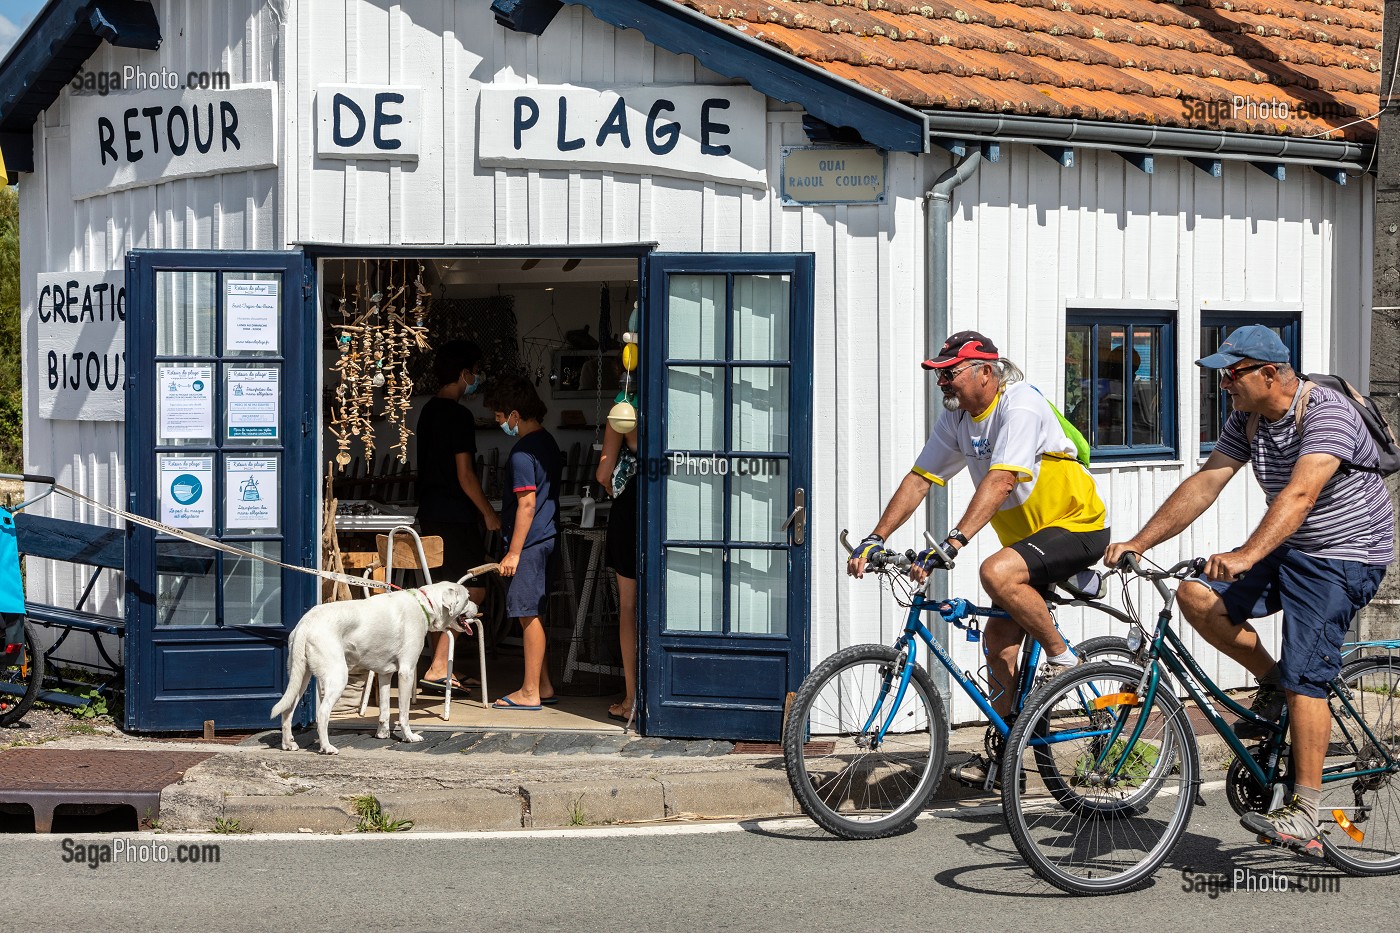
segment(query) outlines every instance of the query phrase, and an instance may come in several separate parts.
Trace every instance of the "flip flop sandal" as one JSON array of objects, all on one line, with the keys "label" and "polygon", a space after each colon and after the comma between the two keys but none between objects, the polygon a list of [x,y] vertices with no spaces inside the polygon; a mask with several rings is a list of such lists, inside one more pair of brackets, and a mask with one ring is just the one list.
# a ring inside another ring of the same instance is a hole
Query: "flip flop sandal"
[{"label": "flip flop sandal", "polygon": [[530,705],[517,703],[509,699],[509,697],[501,697],[492,704],[491,708],[498,710],[537,711],[542,709],[542,705]]},{"label": "flip flop sandal", "polygon": [[[447,684],[447,677],[437,679],[431,679],[423,678],[419,680],[419,685],[422,689],[445,693]],[[469,692],[469,687],[464,685],[459,682],[454,682],[452,688],[454,693],[464,693]]]}]

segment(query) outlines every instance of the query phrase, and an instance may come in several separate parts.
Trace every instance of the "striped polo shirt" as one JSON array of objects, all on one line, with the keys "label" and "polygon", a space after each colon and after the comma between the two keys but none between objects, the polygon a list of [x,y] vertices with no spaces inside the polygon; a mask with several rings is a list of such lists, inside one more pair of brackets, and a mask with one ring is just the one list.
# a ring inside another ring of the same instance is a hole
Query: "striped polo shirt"
[{"label": "striped polo shirt", "polygon": [[[1374,467],[1379,463],[1377,450],[1366,426],[1350,402],[1329,388],[1313,387],[1300,433],[1293,405],[1277,422],[1260,418],[1251,450],[1246,438],[1247,412],[1231,411],[1215,449],[1231,459],[1252,464],[1253,471],[1270,504],[1289,483],[1296,460],[1307,454],[1329,454],[1348,464]],[[1377,473],[1339,468],[1324,486],[1316,502],[1299,529],[1285,543],[1310,556],[1385,565],[1394,558],[1394,517],[1391,501],[1381,477]]]}]

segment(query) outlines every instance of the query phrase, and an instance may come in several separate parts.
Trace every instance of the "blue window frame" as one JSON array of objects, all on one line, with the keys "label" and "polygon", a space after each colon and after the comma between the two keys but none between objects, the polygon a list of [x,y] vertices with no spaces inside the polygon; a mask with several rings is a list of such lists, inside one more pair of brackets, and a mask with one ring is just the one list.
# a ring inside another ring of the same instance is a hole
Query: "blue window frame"
[{"label": "blue window frame", "polygon": [[[1289,349],[1291,363],[1296,370],[1300,364],[1300,323],[1298,314],[1276,313],[1213,312],[1202,314],[1198,360],[1214,353],[1230,333],[1239,327],[1251,324],[1262,324],[1274,330]],[[1200,387],[1199,443],[1201,455],[1208,455],[1213,449],[1229,411],[1229,396],[1221,390],[1217,372],[1202,369],[1199,376]]]},{"label": "blue window frame", "polygon": [[1167,459],[1176,456],[1174,319],[1170,313],[1126,310],[1104,311],[1071,311],[1067,314],[1065,415],[1089,439],[1093,460]]}]

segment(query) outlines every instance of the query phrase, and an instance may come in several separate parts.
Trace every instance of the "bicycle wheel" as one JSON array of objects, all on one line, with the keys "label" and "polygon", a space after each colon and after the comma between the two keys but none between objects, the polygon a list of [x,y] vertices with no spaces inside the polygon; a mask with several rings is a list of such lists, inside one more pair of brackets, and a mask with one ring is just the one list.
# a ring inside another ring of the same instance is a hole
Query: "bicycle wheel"
[{"label": "bicycle wheel", "polygon": [[915,664],[906,694],[896,702],[896,694],[907,656],[888,646],[870,644],[846,648],[826,660],[804,680],[789,713],[783,738],[785,765],[791,787],[804,812],[829,833],[848,839],[875,839],[889,836],[912,824],[940,783],[949,730],[942,700],[926,670]]},{"label": "bicycle wheel", "polygon": [[[1072,784],[1072,774],[1068,779],[1058,771],[1059,761],[1045,748],[1036,746],[1034,756],[1036,767],[1047,789],[1063,805],[1070,807],[1079,805],[1078,794]],[[1085,659],[1085,663],[1106,660],[1129,664],[1136,667],[1135,653],[1129,650],[1126,639],[1115,636],[1102,636],[1086,640],[1076,647],[1075,651]],[[1109,808],[1104,800],[1097,803],[1104,816],[1133,813],[1143,800],[1160,790],[1164,782],[1159,779],[1139,781],[1136,793],[1125,795],[1115,807]],[[1176,745],[1168,734],[1162,747],[1155,752],[1154,773],[1169,773],[1177,764]],[[1099,695],[1091,685],[1078,688],[1077,699],[1084,707],[1086,716],[1095,711],[1090,706]],[[1044,736],[1043,720],[1038,737]]]},{"label": "bicycle wheel", "polygon": [[[1393,761],[1400,757],[1400,661],[1389,657],[1363,659],[1346,666],[1338,679],[1348,688],[1351,707],[1367,729],[1354,719],[1334,694],[1329,699],[1333,712],[1332,732],[1324,768],[1329,769],[1365,770],[1377,768],[1377,773],[1325,784],[1319,814],[1324,831],[1324,857],[1335,867],[1354,876],[1378,876],[1400,872],[1400,777],[1394,765],[1386,766],[1386,755]],[[1343,822],[1349,823],[1352,832],[1346,832]]]},{"label": "bicycle wheel", "polygon": [[1132,663],[1135,653],[1130,650],[1126,638],[1119,636],[1099,636],[1085,640],[1074,646],[1074,653],[1087,661],[1110,660]]},{"label": "bicycle wheel", "polygon": [[0,727],[12,725],[28,712],[37,698],[43,681],[45,660],[42,653],[36,646],[32,626],[25,622],[22,626],[23,638],[21,650],[0,655]]},{"label": "bicycle wheel", "polygon": [[[1142,670],[1122,663],[1104,661],[1085,664],[1063,673],[1036,692],[1013,728],[1004,752],[1003,773],[1026,772],[1026,782],[1003,780],[1003,810],[1016,847],[1039,876],[1062,890],[1076,894],[1119,893],[1143,886],[1171,852],[1189,822],[1198,781],[1194,737],[1179,701],[1164,689],[1157,690],[1150,710],[1120,695],[1136,693]],[[1032,779],[1049,773],[1058,784],[1056,794],[1048,781]],[[1143,729],[1131,749],[1127,742],[1141,721]]]}]

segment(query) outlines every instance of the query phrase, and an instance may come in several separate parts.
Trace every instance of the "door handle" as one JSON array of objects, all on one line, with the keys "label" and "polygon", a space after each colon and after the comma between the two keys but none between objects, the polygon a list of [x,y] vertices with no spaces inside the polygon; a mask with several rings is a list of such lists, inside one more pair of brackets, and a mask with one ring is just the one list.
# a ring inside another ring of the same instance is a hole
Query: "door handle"
[{"label": "door handle", "polygon": [[806,511],[805,506],[805,489],[799,487],[794,490],[793,498],[794,504],[792,511],[779,529],[785,532],[791,528],[792,534],[792,544],[801,545],[805,542]]}]

